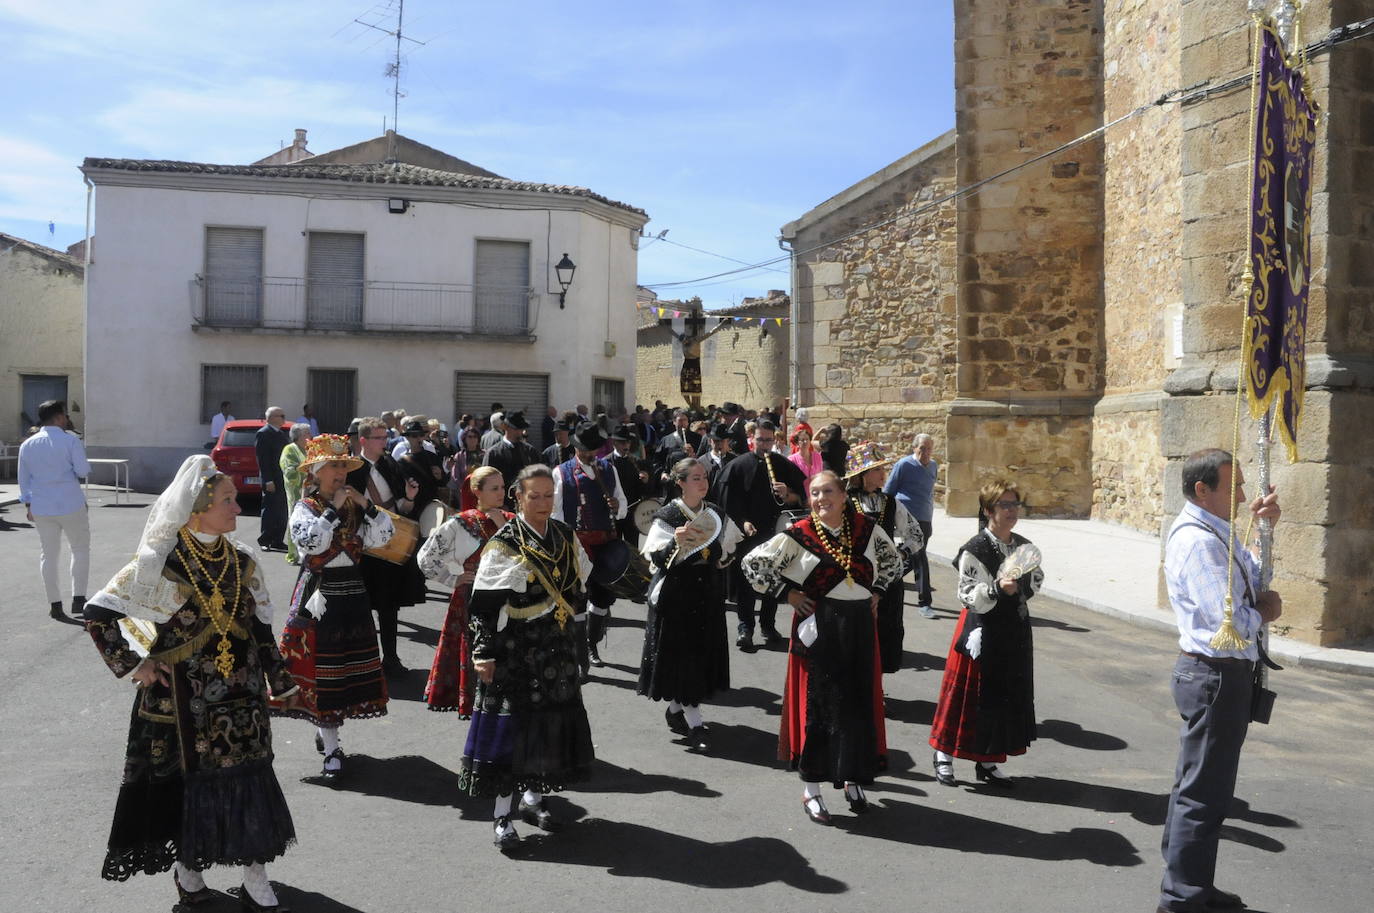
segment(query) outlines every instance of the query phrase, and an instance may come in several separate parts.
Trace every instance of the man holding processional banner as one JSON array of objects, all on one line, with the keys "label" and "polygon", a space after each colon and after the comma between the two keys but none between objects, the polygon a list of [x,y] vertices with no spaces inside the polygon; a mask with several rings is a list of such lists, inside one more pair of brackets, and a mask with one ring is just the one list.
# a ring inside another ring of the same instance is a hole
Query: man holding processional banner
[{"label": "man holding processional banner", "polygon": [[[1272,525],[1280,516],[1277,496],[1268,480],[1269,411],[1272,406],[1290,459],[1297,458],[1297,433],[1305,382],[1304,354],[1310,263],[1311,172],[1315,134],[1315,107],[1307,100],[1302,69],[1290,65],[1273,24],[1256,24],[1251,100],[1253,149],[1251,202],[1247,218],[1248,256],[1243,282],[1248,296],[1242,330],[1242,372],[1238,387],[1232,452],[1214,448],[1192,454],[1183,464],[1183,488],[1187,503],[1170,530],[1165,549],[1166,583],[1180,633],[1180,654],[1172,672],[1171,690],[1183,721],[1176,775],[1165,820],[1162,846],[1165,868],[1157,911],[1168,913],[1242,908],[1241,898],[1214,885],[1220,831],[1234,792],[1241,749],[1251,721],[1267,723],[1274,696],[1265,686],[1264,665],[1275,668],[1264,652],[1264,626],[1281,616],[1283,599],[1269,588]],[[1241,404],[1246,398],[1259,424],[1258,496],[1248,506],[1261,534],[1254,555],[1245,546],[1250,530],[1236,531],[1237,507],[1244,502],[1243,473],[1232,454],[1239,451]]]}]

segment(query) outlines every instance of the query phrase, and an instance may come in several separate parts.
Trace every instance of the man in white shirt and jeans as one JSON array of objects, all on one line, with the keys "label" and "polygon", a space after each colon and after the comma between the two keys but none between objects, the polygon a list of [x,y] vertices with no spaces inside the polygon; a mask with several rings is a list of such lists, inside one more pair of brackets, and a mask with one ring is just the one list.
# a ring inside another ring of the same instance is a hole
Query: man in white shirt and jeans
[{"label": "man in white shirt and jeans", "polygon": [[[1282,600],[1277,592],[1260,589],[1259,564],[1230,529],[1231,508],[1244,505],[1243,473],[1229,452],[1212,448],[1191,454],[1182,467],[1182,489],[1187,500],[1167,537],[1164,566],[1169,599],[1178,623],[1180,652],[1171,675],[1171,690],[1182,721],[1175,782],[1167,808],[1162,846],[1165,867],[1157,913],[1190,913],[1243,908],[1240,897],[1217,888],[1214,882],[1220,832],[1233,796],[1241,751],[1251,718],[1253,664],[1261,659],[1256,637],[1263,625],[1281,617]],[[1248,504],[1253,518],[1277,521],[1281,515],[1276,493],[1270,490]],[[1212,637],[1222,624],[1229,590],[1233,628],[1242,640],[1233,648],[1212,646]]]},{"label": "man in white shirt and jeans", "polygon": [[63,401],[52,400],[39,405],[38,415],[42,428],[20,446],[18,460],[18,478],[21,500],[26,506],[28,518],[40,535],[40,568],[50,604],[50,617],[63,620],[57,565],[61,547],[61,536],[65,533],[71,553],[70,568],[73,616],[83,619],[89,567],[90,539],[88,511],[81,483],[90,470],[82,442],[77,436],[66,431],[67,418]]}]

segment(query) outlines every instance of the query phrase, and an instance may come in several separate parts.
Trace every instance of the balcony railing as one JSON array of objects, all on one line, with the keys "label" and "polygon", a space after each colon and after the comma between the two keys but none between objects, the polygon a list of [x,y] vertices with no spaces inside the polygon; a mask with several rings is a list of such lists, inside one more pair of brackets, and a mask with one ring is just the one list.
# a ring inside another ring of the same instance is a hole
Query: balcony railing
[{"label": "balcony railing", "polygon": [[326,280],[297,277],[226,278],[197,275],[191,282],[191,308],[196,325],[208,327],[306,331],[449,333],[506,336],[531,335],[535,325],[537,302],[533,288],[411,282]]}]

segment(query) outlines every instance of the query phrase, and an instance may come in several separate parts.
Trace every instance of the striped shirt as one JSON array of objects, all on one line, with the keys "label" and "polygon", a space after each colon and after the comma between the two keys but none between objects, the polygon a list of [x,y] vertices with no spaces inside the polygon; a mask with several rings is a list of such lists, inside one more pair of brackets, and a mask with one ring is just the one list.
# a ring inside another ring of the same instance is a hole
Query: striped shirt
[{"label": "striped shirt", "polygon": [[1259,566],[1252,554],[1237,540],[1234,545],[1235,565],[1230,575],[1234,626],[1240,636],[1252,642],[1242,651],[1216,650],[1209,642],[1222,623],[1228,571],[1227,537],[1232,535],[1229,522],[1188,501],[1172,526],[1166,546],[1164,566],[1168,593],[1180,633],[1179,644],[1182,651],[1217,657],[1229,657],[1256,660],[1258,655],[1254,640],[1263,622],[1251,599],[1246,598],[1247,587],[1252,594],[1258,592]]}]

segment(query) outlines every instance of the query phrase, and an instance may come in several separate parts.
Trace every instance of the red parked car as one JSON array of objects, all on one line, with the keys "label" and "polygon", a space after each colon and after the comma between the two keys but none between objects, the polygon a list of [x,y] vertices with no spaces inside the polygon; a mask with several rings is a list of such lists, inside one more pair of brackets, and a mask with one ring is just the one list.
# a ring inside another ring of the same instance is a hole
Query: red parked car
[{"label": "red parked car", "polygon": [[[209,453],[218,470],[232,478],[240,495],[261,495],[262,489],[255,449],[255,434],[264,423],[260,420],[235,420],[226,423],[218,440]],[[292,422],[285,422],[282,427],[289,432]]]}]

